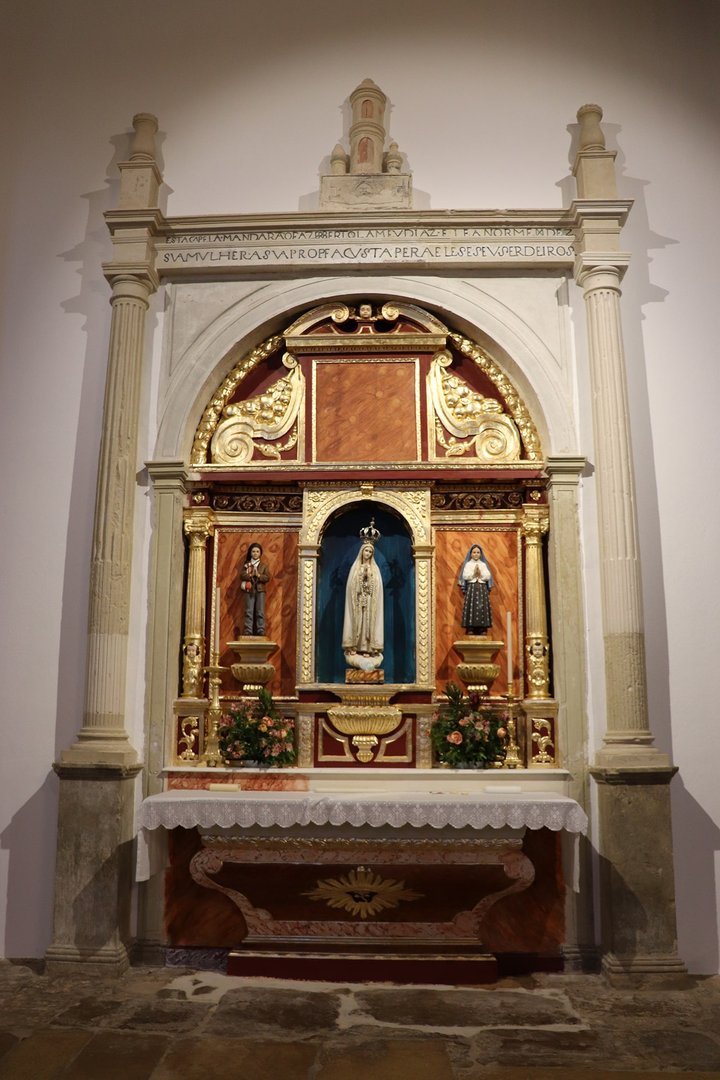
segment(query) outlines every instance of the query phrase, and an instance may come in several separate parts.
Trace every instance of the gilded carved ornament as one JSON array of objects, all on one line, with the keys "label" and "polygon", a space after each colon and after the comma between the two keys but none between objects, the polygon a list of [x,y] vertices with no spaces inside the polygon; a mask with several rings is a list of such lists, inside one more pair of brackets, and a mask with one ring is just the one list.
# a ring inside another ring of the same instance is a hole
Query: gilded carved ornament
[{"label": "gilded carved ornament", "polygon": [[241,465],[252,461],[256,449],[267,457],[279,460],[281,453],[296,446],[299,434],[297,428],[283,444],[276,442],[288,434],[301,416],[305,393],[305,380],[297,361],[291,354],[286,352],[283,357],[283,364],[290,374],[279,379],[260,394],[238,403],[225,406],[222,413],[223,418],[217,426],[210,443],[211,459],[213,464]]},{"label": "gilded carved ornament", "polygon": [[494,361],[477,345],[468,339],[456,333],[449,333],[448,337],[458,350],[472,359],[488,377],[498,390],[506,405],[507,409],[521,436],[525,448],[526,460],[535,461],[543,460],[540,439],[536,428],[525,405],[511,382]]},{"label": "gilded carved ornament", "polygon": [[[444,447],[447,458],[469,454],[479,461],[490,463],[520,460],[521,445],[516,423],[504,414],[500,403],[473,390],[462,378],[448,370],[453,362],[452,353],[442,349],[433,358],[428,378],[428,391],[435,415],[437,440]],[[444,430],[450,432],[450,440],[445,437]]]},{"label": "gilded carved ornament", "polygon": [[269,338],[254,349],[236,365],[225,379],[205,409],[196,433],[191,454],[191,465],[198,466],[205,464],[208,447],[225,407],[240,383],[256,366],[277,351],[284,344],[281,336],[276,335]]}]

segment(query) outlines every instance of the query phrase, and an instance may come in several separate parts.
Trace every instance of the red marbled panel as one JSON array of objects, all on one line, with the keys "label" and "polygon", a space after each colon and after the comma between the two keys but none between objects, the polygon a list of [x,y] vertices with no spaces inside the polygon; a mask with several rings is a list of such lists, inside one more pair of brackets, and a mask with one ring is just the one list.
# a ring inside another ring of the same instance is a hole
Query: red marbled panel
[{"label": "red marbled panel", "polygon": [[416,393],[415,362],[393,363],[353,361],[333,363],[317,363],[315,372],[316,460],[334,462],[417,461]]},{"label": "red marbled panel", "polygon": [[[464,595],[456,581],[469,547],[478,542],[482,547],[494,578],[494,586],[490,594],[493,625],[487,636],[506,642],[506,612],[511,611],[513,626],[514,677],[518,679],[518,557],[517,530],[493,531],[484,526],[471,530],[437,529],[435,561],[436,583],[436,673],[438,689],[442,690],[448,681],[457,681],[456,668],[461,660],[452,643],[466,635],[460,625]],[[491,688],[491,694],[507,693],[507,651],[503,648],[496,659],[502,670]]]},{"label": "red marbled panel", "polygon": [[[279,648],[268,660],[276,667],[276,674],[269,688],[275,695],[292,696],[295,692],[297,606],[298,536],[296,532],[263,530],[244,531],[221,528],[218,532],[218,545],[217,584],[221,590],[220,632],[221,640],[221,664],[228,666],[238,661],[237,656],[225,646],[228,641],[236,640],[242,635],[244,604],[244,598],[240,588],[239,571],[249,546],[254,540],[263,547],[263,559],[268,565],[272,576],[267,588],[266,599],[266,636],[278,643]],[[237,694],[239,689],[229,670],[222,676],[221,695]]]}]

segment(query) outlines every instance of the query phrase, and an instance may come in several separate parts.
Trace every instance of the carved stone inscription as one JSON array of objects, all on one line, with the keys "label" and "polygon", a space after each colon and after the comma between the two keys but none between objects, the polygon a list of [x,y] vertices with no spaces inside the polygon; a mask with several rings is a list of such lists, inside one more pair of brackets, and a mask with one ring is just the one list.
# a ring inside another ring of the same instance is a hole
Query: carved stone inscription
[{"label": "carved stone inscription", "polygon": [[201,266],[217,268],[230,266],[265,269],[305,266],[342,266],[404,264],[470,266],[480,263],[498,265],[531,263],[537,265],[571,267],[575,256],[574,237],[572,229],[553,226],[457,226],[427,227],[355,227],[248,230],[195,233],[178,231],[156,243],[159,272]]}]

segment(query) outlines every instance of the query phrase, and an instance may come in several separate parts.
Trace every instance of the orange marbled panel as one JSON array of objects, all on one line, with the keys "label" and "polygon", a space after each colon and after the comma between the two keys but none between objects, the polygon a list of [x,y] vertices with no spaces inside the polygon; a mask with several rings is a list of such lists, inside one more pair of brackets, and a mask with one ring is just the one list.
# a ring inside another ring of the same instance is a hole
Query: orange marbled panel
[{"label": "orange marbled panel", "polygon": [[[460,624],[463,602],[463,594],[457,582],[459,570],[472,543],[480,543],[494,577],[494,586],[490,594],[493,625],[487,636],[506,642],[506,614],[509,610],[512,616],[515,692],[518,693],[518,600],[519,594],[518,531],[513,529],[498,531],[481,526],[473,530],[437,529],[435,558],[436,588],[436,677],[439,690],[449,681],[457,681],[456,668],[461,661],[452,643],[466,635]],[[489,691],[494,694],[507,693],[507,653],[504,647],[495,659],[502,669]]]},{"label": "orange marbled panel", "polygon": [[[294,696],[296,679],[295,673],[297,629],[297,609],[298,533],[293,530],[248,530],[220,528],[218,533],[217,585],[221,590],[220,635],[221,639],[221,664],[228,666],[239,661],[237,657],[226,645],[227,641],[237,640],[242,634],[244,606],[244,597],[240,587],[239,572],[251,542],[258,542],[263,548],[262,558],[269,566],[271,577],[266,594],[266,636],[277,643],[280,648],[268,658],[277,671],[269,688],[274,695]],[[237,694],[239,688],[230,671],[223,673],[221,695]]]},{"label": "orange marbled panel", "polygon": [[224,784],[231,785],[233,790],[237,784],[241,790],[309,791],[309,780],[306,774],[290,775],[284,773],[276,774],[248,770],[229,770],[223,769],[214,769],[209,773],[199,771],[195,773],[175,773],[168,776],[167,790],[207,790],[210,784]]},{"label": "orange marbled panel", "polygon": [[416,361],[409,360],[404,362],[374,361],[317,362],[315,372],[315,449],[317,461],[353,462],[366,461],[414,461],[418,459],[418,428],[416,416]]}]

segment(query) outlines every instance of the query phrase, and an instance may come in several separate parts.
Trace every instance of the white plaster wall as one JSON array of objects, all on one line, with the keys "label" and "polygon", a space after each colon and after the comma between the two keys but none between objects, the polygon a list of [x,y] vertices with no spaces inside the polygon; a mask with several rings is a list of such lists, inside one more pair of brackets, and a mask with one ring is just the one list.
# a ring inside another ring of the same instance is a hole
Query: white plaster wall
[{"label": "white plaster wall", "polygon": [[[363,77],[371,76],[389,93],[391,131],[408,157],[416,188],[434,208],[560,206],[571,198],[568,164],[576,108],[588,100],[604,105],[609,143],[619,149],[620,194],[637,200],[624,239],[634,258],[625,283],[624,309],[645,591],[652,722],[662,749],[671,749],[681,771],[673,783],[680,953],[694,972],[718,971],[718,891],[713,854],[720,838],[714,664],[719,589],[710,568],[717,556],[720,515],[710,473],[717,409],[715,254],[718,244],[714,187],[718,173],[717,81],[714,77],[720,11],[713,0],[686,5],[675,0],[521,0],[399,4],[269,0],[258,6],[227,0],[174,0],[172,5],[133,0],[117,5],[95,0],[5,0],[0,65],[6,102],[0,193],[0,359],[2,380],[0,446],[4,466],[1,683],[5,705],[0,780],[0,946],[8,956],[41,956],[50,941],[56,789],[51,763],[82,722],[88,570],[109,319],[108,294],[99,269],[110,248],[100,213],[117,200],[116,162],[127,153],[130,119],[136,111],[154,111],[160,120],[169,213],[294,210],[316,190],[318,166],[342,133],[344,98]],[[594,742],[601,738],[602,691],[593,539],[586,546]],[[581,438],[591,457],[581,303],[573,286],[570,297],[578,338]],[[143,642],[131,648],[129,726],[136,735],[141,729]],[[142,617],[147,522],[144,514],[137,527],[136,612]],[[595,495],[588,479],[585,495],[587,536],[591,537]],[[151,316],[150,335],[162,333],[162,300]],[[155,417],[153,378],[147,377],[147,418]],[[147,420],[138,467],[155,437]]]}]

